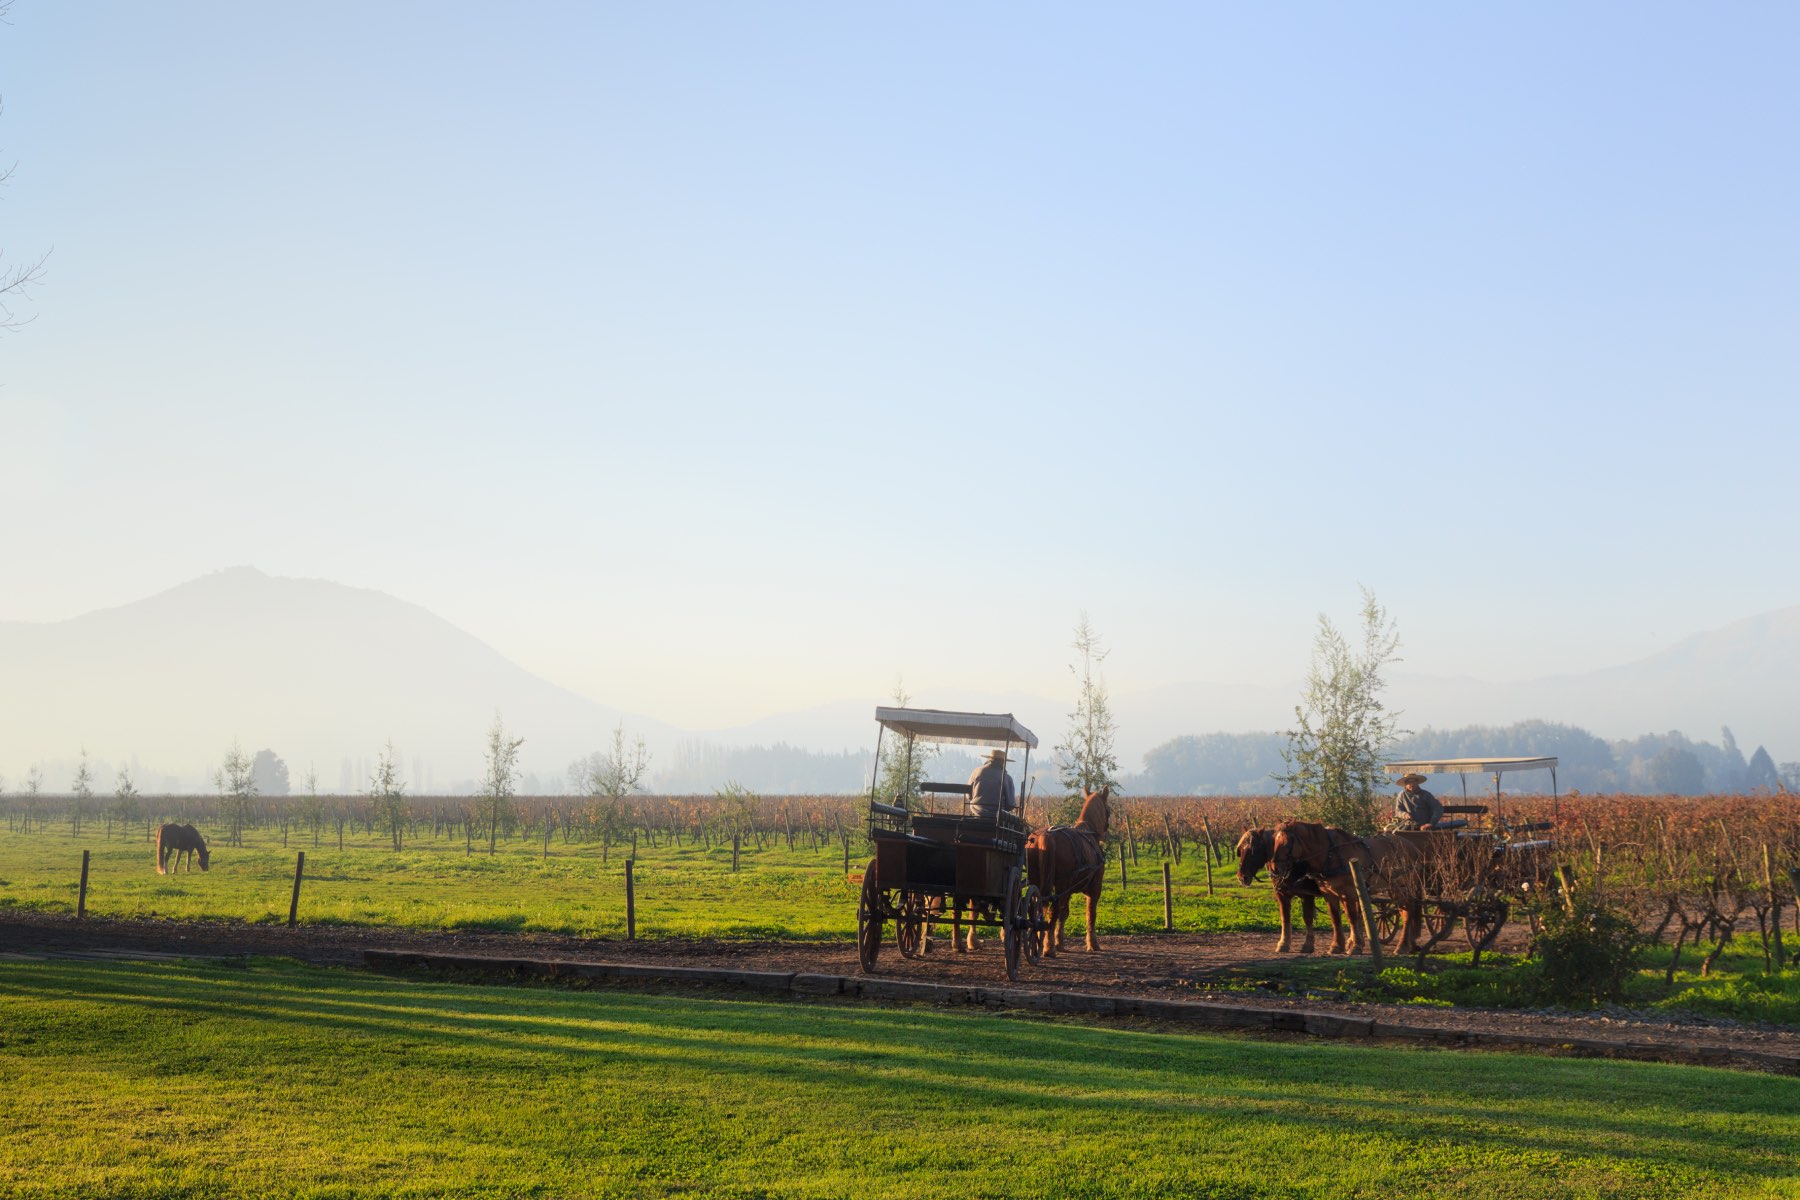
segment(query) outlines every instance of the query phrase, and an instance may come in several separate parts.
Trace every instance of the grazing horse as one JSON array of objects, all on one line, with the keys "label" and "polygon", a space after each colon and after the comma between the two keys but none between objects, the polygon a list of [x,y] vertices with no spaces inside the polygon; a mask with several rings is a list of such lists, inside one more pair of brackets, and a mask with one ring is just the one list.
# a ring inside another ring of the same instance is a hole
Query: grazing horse
[{"label": "grazing horse", "polygon": [[[1334,897],[1323,895],[1315,882],[1308,875],[1286,888],[1279,882],[1274,882],[1274,894],[1280,909],[1280,936],[1274,949],[1279,954],[1290,949],[1292,901],[1297,898],[1301,901],[1304,939],[1300,952],[1306,954],[1314,953],[1314,931],[1317,899],[1325,898],[1334,934],[1334,938],[1328,954],[1344,954],[1345,946],[1341,902]],[[1241,885],[1250,886],[1272,858],[1276,831],[1268,828],[1247,829],[1237,843],[1238,867],[1237,876]]]},{"label": "grazing horse", "polygon": [[157,869],[159,874],[168,874],[167,865],[171,856],[175,858],[175,867],[179,871],[183,855],[187,855],[188,871],[192,871],[194,857],[197,853],[200,868],[203,872],[209,869],[209,850],[202,836],[191,824],[165,824],[160,827],[157,837]]},{"label": "grazing horse", "polygon": [[1047,905],[1050,928],[1044,935],[1044,955],[1054,957],[1062,942],[1071,897],[1078,892],[1087,896],[1086,949],[1097,951],[1096,927],[1098,903],[1107,861],[1104,840],[1108,829],[1110,788],[1106,787],[1085,795],[1080,815],[1072,826],[1056,826],[1033,833],[1026,844],[1027,874],[1029,881],[1037,886]]},{"label": "grazing horse", "polygon": [[1345,907],[1351,923],[1351,941],[1348,953],[1355,955],[1364,952],[1360,906],[1349,865],[1356,862],[1370,889],[1391,896],[1401,907],[1402,925],[1397,953],[1415,954],[1417,933],[1420,926],[1420,904],[1413,884],[1419,852],[1403,839],[1388,837],[1361,839],[1341,829],[1308,822],[1288,821],[1277,829],[1268,870],[1277,887],[1298,888],[1310,879],[1324,897],[1336,897]]}]

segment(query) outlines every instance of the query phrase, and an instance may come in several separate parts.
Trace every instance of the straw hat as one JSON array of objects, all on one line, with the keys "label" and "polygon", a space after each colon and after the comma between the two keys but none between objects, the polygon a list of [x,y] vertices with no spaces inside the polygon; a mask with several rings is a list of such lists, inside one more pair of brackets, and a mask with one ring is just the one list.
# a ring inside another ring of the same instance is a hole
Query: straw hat
[{"label": "straw hat", "polygon": [[1408,773],[1400,777],[1398,781],[1402,786],[1413,783],[1422,784],[1427,781],[1427,776],[1417,773]]},{"label": "straw hat", "polygon": [[1007,753],[1004,749],[995,748],[988,751],[985,756],[987,760],[1003,762],[1009,761]]}]

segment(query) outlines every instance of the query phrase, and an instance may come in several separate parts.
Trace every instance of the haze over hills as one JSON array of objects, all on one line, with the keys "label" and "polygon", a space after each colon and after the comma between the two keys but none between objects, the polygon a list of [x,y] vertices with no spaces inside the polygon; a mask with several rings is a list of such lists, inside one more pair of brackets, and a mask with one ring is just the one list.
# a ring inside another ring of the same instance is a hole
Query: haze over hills
[{"label": "haze over hills", "polygon": [[[491,647],[424,609],[377,592],[322,581],[272,577],[242,566],[215,573],[137,602],[55,623],[0,622],[0,771],[13,791],[29,765],[70,763],[81,747],[112,765],[130,761],[181,786],[202,789],[234,738],[249,752],[267,746],[285,758],[297,782],[310,764],[323,790],[364,789],[367,764],[391,737],[413,791],[448,788],[479,775],[484,735],[497,709],[512,732],[526,737],[524,765],[543,781],[558,782],[568,762],[601,746],[619,721],[647,740],[658,762],[669,763],[678,747],[774,745],[866,754],[873,744],[872,709],[885,695],[842,700],[728,729],[688,732],[562,689],[520,668]],[[1729,723],[1747,744],[1766,743],[1777,756],[1800,757],[1800,720],[1791,709],[1792,680],[1800,677],[1800,605],[1695,635],[1650,658],[1600,671],[1507,684],[1394,674],[1389,695],[1411,728],[1507,723],[1532,717],[1571,723],[1611,738],[1677,729],[1707,737]],[[1182,734],[1282,729],[1290,723],[1299,681],[1262,684],[1185,683],[1113,696],[1122,764],[1134,771],[1146,750]],[[916,705],[1012,712],[1038,733],[1045,770],[1074,698],[939,690],[919,684]],[[44,787],[60,791],[67,782],[47,769]]]},{"label": "haze over hills", "polygon": [[[423,609],[381,593],[317,580],[277,578],[240,566],[209,575],[140,601],[55,623],[0,622],[0,661],[7,683],[0,693],[0,766],[15,786],[30,762],[73,759],[80,745],[114,764],[135,758],[150,771],[176,775],[186,787],[203,787],[234,738],[248,751],[270,746],[286,760],[297,783],[309,764],[317,770],[321,790],[340,788],[344,761],[372,761],[390,737],[414,790],[479,774],[484,736],[498,709],[509,728],[527,737],[528,763],[559,778],[566,763],[594,748],[621,717],[645,736],[666,739],[674,731],[561,689],[521,669],[487,645]],[[351,784],[361,791],[367,780],[353,768]]]}]

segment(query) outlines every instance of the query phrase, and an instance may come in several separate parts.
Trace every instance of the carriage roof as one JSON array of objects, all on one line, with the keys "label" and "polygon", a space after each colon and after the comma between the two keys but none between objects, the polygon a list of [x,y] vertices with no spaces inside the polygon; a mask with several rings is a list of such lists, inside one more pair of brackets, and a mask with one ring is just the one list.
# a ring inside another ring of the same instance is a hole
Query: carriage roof
[{"label": "carriage roof", "polygon": [[1384,765],[1384,770],[1395,775],[1413,772],[1424,774],[1500,774],[1513,771],[1543,769],[1555,770],[1559,760],[1554,756],[1541,757],[1455,758],[1392,762]]},{"label": "carriage roof", "polygon": [[998,714],[890,707],[877,707],[875,717],[883,728],[914,739],[934,743],[974,745],[997,745],[1022,744],[1029,748],[1036,748],[1038,741],[1035,735],[1010,714]]}]

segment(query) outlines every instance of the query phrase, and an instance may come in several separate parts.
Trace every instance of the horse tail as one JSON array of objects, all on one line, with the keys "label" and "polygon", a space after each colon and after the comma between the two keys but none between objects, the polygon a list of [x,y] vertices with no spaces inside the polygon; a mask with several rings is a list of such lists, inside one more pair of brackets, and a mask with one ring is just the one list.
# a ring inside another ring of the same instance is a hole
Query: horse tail
[{"label": "horse tail", "polygon": [[164,835],[168,827],[166,824],[158,828],[156,843],[156,866],[158,874],[166,874],[166,857],[164,847]]}]

